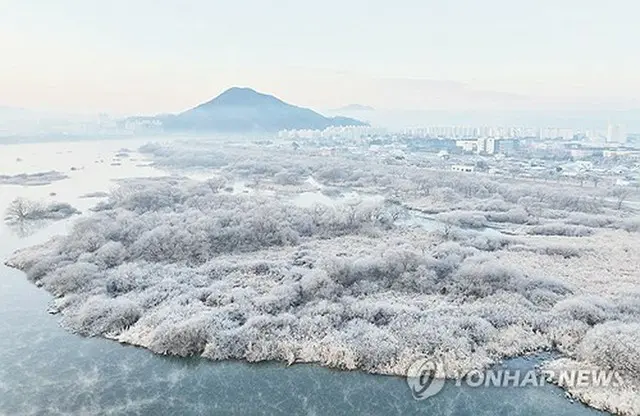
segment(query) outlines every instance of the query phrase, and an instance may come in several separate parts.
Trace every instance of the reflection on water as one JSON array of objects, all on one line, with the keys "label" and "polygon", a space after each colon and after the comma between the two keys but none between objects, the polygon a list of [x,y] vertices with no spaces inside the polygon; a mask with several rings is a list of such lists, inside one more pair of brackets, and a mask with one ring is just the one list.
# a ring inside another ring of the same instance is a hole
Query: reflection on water
[{"label": "reflection on water", "polygon": [[[550,386],[543,388],[480,389],[458,388],[449,383],[439,395],[425,401],[415,401],[402,378],[376,376],[355,372],[339,372],[311,365],[251,364],[239,362],[210,362],[198,359],[182,359],[157,356],[145,350],[126,346],[104,339],[78,337],[57,326],[59,317],[46,314],[50,296],[27,281],[23,273],[0,265],[0,401],[0,414],[16,415],[69,413],[74,414],[135,414],[152,415],[175,414],[315,414],[348,415],[362,414],[497,415],[592,415],[600,413],[566,400],[562,390]],[[121,147],[138,147],[111,141],[107,142],[60,144],[43,144],[41,149],[28,144],[24,150],[18,146],[11,149],[12,156],[7,157],[7,149],[1,146],[0,174],[6,168],[6,160],[16,161],[16,153],[25,160],[18,167],[10,166],[7,171],[17,171],[28,164],[34,170],[60,169],[56,157],[49,157],[59,151],[67,166],[86,166],[83,170],[69,171],[69,179],[38,188],[0,186],[0,212],[15,197],[45,198],[54,191],[60,201],[68,202],[85,212],[97,201],[79,196],[94,191],[107,190],[112,186],[111,179],[132,176],[163,175],[158,171],[123,158],[120,166],[92,162],[99,159],[109,160]],[[66,232],[76,219],[72,218],[17,233],[0,224],[0,259],[4,260],[15,249],[46,241],[50,236]],[[519,366],[533,364],[523,359],[513,362]]]},{"label": "reflection on water", "polygon": [[32,235],[39,231],[43,229],[53,221],[49,220],[19,220],[17,221],[5,221],[8,230],[16,234],[20,238],[24,238],[28,236]]}]

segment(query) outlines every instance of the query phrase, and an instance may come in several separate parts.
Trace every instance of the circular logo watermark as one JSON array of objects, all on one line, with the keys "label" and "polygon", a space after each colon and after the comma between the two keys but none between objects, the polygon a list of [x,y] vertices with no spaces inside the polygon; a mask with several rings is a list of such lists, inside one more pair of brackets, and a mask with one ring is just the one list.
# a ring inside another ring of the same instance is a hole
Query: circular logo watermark
[{"label": "circular logo watermark", "polygon": [[445,384],[444,373],[444,366],[443,362],[435,360],[429,360],[424,358],[414,361],[407,371],[407,382],[411,390],[413,398],[417,400],[423,400],[431,397],[439,393],[443,388]]}]

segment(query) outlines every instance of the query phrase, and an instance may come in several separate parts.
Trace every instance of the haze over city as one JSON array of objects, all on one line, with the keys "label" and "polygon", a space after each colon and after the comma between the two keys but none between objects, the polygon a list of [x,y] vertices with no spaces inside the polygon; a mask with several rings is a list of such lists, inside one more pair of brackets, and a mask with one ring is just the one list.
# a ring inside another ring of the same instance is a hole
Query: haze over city
[{"label": "haze over city", "polygon": [[636,20],[638,6],[630,0],[617,0],[609,2],[568,0],[528,3],[494,0],[479,2],[458,0],[443,2],[408,0],[397,3],[375,0],[300,2],[246,0],[231,2],[195,0],[187,1],[114,0],[109,2],[66,0],[2,1],[0,17],[0,105],[71,112],[106,112],[114,114],[151,114],[180,111],[207,100],[233,85],[250,86],[312,109],[330,109],[353,103],[367,104],[379,109],[539,109],[595,109],[618,110],[638,108],[640,57],[635,51],[640,29]]}]

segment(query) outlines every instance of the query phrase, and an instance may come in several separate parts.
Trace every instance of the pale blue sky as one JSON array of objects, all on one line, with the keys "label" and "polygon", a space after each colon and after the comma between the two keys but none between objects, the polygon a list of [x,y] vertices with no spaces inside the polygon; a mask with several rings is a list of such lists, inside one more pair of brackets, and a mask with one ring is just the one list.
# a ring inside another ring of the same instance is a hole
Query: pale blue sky
[{"label": "pale blue sky", "polygon": [[[150,113],[183,109],[213,96],[232,85],[250,86],[298,104],[324,109],[355,102],[388,108],[480,107],[497,102],[510,106],[512,97],[478,91],[508,93],[535,97],[535,105],[567,106],[582,103],[623,106],[640,97],[640,7],[634,0],[543,0],[524,2],[512,0],[384,0],[267,1],[249,0],[224,1],[208,0],[0,0],[0,104],[28,107]],[[432,81],[455,81],[443,84]]]}]

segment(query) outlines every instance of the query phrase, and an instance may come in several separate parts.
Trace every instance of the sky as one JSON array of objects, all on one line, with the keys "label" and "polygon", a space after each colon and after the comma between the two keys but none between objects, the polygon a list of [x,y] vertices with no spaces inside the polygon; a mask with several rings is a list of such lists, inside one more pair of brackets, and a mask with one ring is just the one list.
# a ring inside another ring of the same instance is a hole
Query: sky
[{"label": "sky", "polygon": [[640,108],[639,4],[634,0],[541,0],[524,2],[516,0],[334,0],[312,1],[297,0],[0,0],[0,105],[54,110],[146,114],[180,111],[212,98],[231,86],[248,86],[296,104],[325,109],[356,103],[388,109],[563,108],[573,107]]}]

